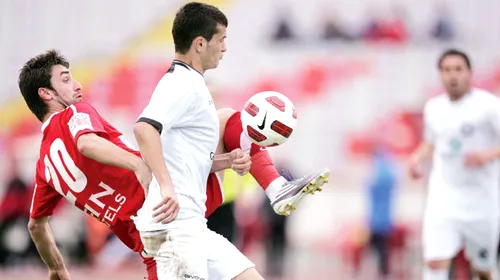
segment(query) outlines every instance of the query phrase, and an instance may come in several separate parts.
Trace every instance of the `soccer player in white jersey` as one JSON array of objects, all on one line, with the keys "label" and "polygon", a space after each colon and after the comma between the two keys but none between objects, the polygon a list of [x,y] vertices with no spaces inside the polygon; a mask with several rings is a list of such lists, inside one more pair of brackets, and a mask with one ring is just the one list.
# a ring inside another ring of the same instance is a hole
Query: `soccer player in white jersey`
[{"label": "soccer player in white jersey", "polygon": [[[227,240],[207,228],[205,216],[218,202],[214,195],[207,197],[207,193],[216,192],[215,186],[220,185],[218,176],[210,175],[214,154],[229,150],[246,145],[252,158],[261,161],[261,168],[253,173],[254,177],[260,177],[275,211],[280,214],[288,214],[307,191],[313,191],[326,182],[329,171],[324,169],[291,182],[277,176],[264,148],[261,154],[259,148],[251,147],[250,141],[240,141],[240,136],[229,139],[224,138],[222,145],[219,138],[222,131],[241,131],[241,123],[237,112],[229,110],[222,114],[225,119],[220,126],[217,112],[203,76],[206,70],[216,68],[226,49],[225,43],[227,19],[223,13],[215,7],[205,4],[193,2],[185,5],[176,14],[172,30],[175,47],[175,59],[169,70],[159,82],[148,105],[138,119],[134,131],[142,156],[154,174],[145,203],[134,220],[140,233],[147,253],[155,257],[159,279],[239,279],[262,279],[252,263]],[[165,207],[153,209],[160,199],[170,199]],[[154,215],[155,211],[160,210],[161,215]]]},{"label": "soccer player in white jersey", "polygon": [[447,273],[451,260],[463,248],[476,276],[480,279],[498,279],[495,267],[496,256],[499,234],[499,195],[500,167],[499,163],[500,149],[500,99],[488,92],[471,87],[471,66],[468,56],[460,51],[452,49],[443,53],[438,63],[442,81],[446,93],[434,97],[427,102],[424,109],[425,138],[411,157],[409,167],[411,177],[419,179],[422,175],[422,164],[432,157],[432,168],[430,173],[427,203],[423,223],[423,246],[425,265],[423,280],[441,280],[448,279]]}]

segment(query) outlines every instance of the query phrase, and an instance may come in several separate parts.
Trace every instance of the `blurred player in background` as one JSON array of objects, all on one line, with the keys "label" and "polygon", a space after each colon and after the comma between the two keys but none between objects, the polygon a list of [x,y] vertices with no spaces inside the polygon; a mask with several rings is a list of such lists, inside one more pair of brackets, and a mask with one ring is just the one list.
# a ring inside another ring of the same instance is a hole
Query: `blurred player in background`
[{"label": "blurred player in background", "polygon": [[452,49],[443,53],[438,62],[442,82],[446,92],[429,100],[424,107],[425,138],[411,157],[409,167],[411,178],[422,178],[422,164],[432,157],[433,164],[429,180],[428,198],[423,221],[423,246],[425,263],[424,280],[441,280],[448,279],[448,269],[451,260],[464,246],[466,255],[471,264],[475,275],[481,279],[499,279],[496,270],[496,252],[499,236],[499,197],[500,167],[499,163],[500,151],[500,100],[488,92],[471,87],[472,70],[468,56],[460,51]]},{"label": "blurred player in background", "polygon": [[[206,70],[216,68],[226,49],[225,41],[228,22],[226,16],[214,6],[193,2],[183,6],[176,14],[172,30],[175,47],[175,59],[170,69],[159,82],[149,103],[140,116],[135,126],[134,131],[141,153],[154,175],[146,200],[135,220],[147,252],[155,257],[158,264],[158,279],[263,279],[255,269],[253,264],[226,239],[207,228],[205,215],[212,212],[222,201],[220,177],[214,174],[209,176],[212,165],[213,156],[216,152],[227,151],[242,146],[241,137],[220,143],[219,137],[225,135],[224,131],[233,130],[241,136],[242,128],[238,113],[229,110],[224,116],[218,115],[214,103],[203,76]],[[259,154],[260,148],[246,140],[244,150],[248,151],[253,160],[267,161],[259,172],[264,175],[263,185],[277,212],[293,209],[295,200],[302,198],[302,193],[312,181],[318,186],[323,184],[329,172],[324,170],[302,180],[284,186],[286,180],[278,175],[267,154]],[[162,198],[170,201],[161,209],[162,215],[155,215],[152,209]],[[207,187],[207,177],[210,184],[218,187]],[[221,127],[219,119],[227,124]],[[278,190],[271,194],[272,189]]]}]

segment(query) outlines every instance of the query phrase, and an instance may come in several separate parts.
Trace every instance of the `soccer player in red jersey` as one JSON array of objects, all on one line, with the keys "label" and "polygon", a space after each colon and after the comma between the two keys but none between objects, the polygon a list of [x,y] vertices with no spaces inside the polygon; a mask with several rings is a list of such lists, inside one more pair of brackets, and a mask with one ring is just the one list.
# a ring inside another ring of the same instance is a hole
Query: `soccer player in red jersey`
[{"label": "soccer player in red jersey", "polygon": [[[124,142],[119,132],[99,115],[93,107],[81,102],[83,98],[81,84],[72,78],[67,60],[55,51],[50,51],[29,60],[21,70],[18,83],[22,94],[29,108],[42,123],[43,135],[39,157],[36,167],[36,182],[31,209],[29,228],[33,240],[42,258],[49,268],[50,279],[69,279],[69,275],[64,265],[63,259],[56,246],[48,224],[48,219],[59,201],[64,198],[77,207],[108,225],[115,234],[131,249],[138,252],[142,251],[140,238],[130,217],[142,206],[144,195],[142,188],[148,186],[152,178],[151,172],[138,153]],[[144,259],[145,263],[154,268],[154,259]]]}]

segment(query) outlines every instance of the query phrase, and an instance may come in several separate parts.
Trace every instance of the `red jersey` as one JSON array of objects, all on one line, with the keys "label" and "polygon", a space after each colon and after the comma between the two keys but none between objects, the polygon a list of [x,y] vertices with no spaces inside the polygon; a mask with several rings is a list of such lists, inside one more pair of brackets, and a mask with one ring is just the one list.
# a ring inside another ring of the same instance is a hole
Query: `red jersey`
[{"label": "red jersey", "polygon": [[85,156],[78,151],[76,144],[79,137],[86,133],[94,133],[106,139],[125,150],[140,156],[139,152],[129,146],[121,139],[122,134],[100,116],[93,107],[85,103],[76,103],[63,111],[52,115],[42,126],[43,137],[40,150],[40,156],[36,168],[36,182],[30,214],[33,219],[52,215],[57,204],[63,197],[75,206],[106,224],[126,245],[135,251],[142,251],[142,245],[139,235],[131,218],[142,205],[145,197],[142,187],[137,180],[133,171],[100,163]]}]

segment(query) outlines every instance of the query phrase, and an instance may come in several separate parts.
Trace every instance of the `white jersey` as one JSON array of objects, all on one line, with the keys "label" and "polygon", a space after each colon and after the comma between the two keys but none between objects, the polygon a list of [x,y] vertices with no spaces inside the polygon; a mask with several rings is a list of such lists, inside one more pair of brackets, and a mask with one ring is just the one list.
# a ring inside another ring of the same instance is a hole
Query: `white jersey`
[{"label": "white jersey", "polygon": [[[201,74],[186,64],[178,61],[174,61],[168,72],[160,80],[153,94],[149,103],[140,116],[138,120],[148,122],[160,131],[163,156],[172,179],[179,203],[180,209],[177,220],[191,220],[206,222],[205,218],[206,186],[219,138],[219,121],[212,97]],[[146,231],[166,229],[170,226],[155,223],[152,217],[152,208],[160,202],[161,198],[159,185],[154,177],[144,204],[134,219],[139,231]]]},{"label": "white jersey", "polygon": [[481,152],[500,146],[500,99],[488,92],[478,89],[474,89],[458,101],[451,101],[447,95],[443,94],[433,98],[427,102],[424,110],[425,136],[434,146],[433,165],[429,181],[427,208],[427,215],[467,220],[471,219],[494,218],[499,217],[499,197],[500,167],[498,159],[479,167],[465,167],[464,163],[465,155],[470,152]]}]

